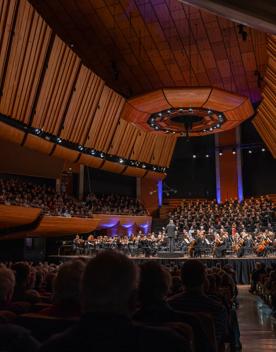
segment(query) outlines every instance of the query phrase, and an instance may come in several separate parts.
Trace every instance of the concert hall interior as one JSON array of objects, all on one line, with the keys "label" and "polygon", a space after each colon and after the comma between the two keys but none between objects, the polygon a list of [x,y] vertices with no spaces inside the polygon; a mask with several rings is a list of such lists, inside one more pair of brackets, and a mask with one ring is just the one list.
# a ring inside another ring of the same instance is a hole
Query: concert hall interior
[{"label": "concert hall interior", "polygon": [[189,0],[0,0],[0,351],[14,352],[125,351],[136,352],[171,351],[193,352],[276,351],[276,21],[276,1]]}]

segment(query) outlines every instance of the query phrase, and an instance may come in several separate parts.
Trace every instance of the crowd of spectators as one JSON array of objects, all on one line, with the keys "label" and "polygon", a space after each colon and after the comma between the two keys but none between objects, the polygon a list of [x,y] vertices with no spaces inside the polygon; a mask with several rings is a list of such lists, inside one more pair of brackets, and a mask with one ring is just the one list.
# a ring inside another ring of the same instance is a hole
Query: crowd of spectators
[{"label": "crowd of spectators", "polygon": [[272,314],[276,319],[276,263],[272,263],[271,265],[267,265],[262,262],[257,262],[251,276],[251,286],[250,291],[252,294],[256,294],[260,296],[272,309]]},{"label": "crowd of spectators", "polygon": [[194,230],[203,229],[207,232],[211,230],[216,231],[222,229],[231,234],[233,229],[240,233],[244,231],[251,232],[260,232],[266,230],[273,231],[273,221],[275,221],[275,211],[272,200],[267,196],[262,196],[259,198],[250,198],[240,202],[237,200],[230,200],[220,204],[213,200],[183,200],[181,206],[175,209],[173,212],[169,213],[169,217],[174,220],[176,225],[181,229],[184,229],[188,231],[192,228]]},{"label": "crowd of spectators", "polygon": [[235,307],[237,292],[234,273],[230,266],[206,268],[199,260],[188,260],[180,267],[166,267],[151,261],[138,265],[121,253],[114,251],[102,251],[89,261],[77,258],[60,265],[41,263],[37,265],[28,262],[4,263],[0,264],[0,350],[11,351],[22,351],[23,340],[26,351],[60,352],[65,351],[157,351],[209,352],[224,351],[225,344],[229,344],[231,352],[240,350],[239,327]]},{"label": "crowd of spectators", "polygon": [[80,201],[69,195],[64,192],[57,192],[55,188],[44,184],[36,184],[32,182],[13,177],[14,178],[0,178],[0,204],[25,206],[26,207],[34,207],[41,208],[43,213],[47,215],[71,217],[88,217],[95,213],[115,214],[134,215],[144,215],[146,214],[145,210],[139,201],[126,196],[118,195],[102,195],[90,194],[84,201]]}]

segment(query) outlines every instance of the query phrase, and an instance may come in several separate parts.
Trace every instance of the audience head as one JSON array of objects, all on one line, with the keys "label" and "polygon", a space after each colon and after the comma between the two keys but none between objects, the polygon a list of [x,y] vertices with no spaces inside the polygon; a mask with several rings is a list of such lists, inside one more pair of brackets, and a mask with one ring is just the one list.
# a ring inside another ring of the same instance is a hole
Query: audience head
[{"label": "audience head", "polygon": [[97,254],[95,258],[91,259],[87,265],[84,273],[82,285],[82,290],[83,312],[110,312],[124,314],[130,314],[130,309],[131,301],[134,296],[133,294],[137,288],[139,275],[138,274],[138,269],[134,262],[122,254],[115,251],[108,250]]},{"label": "audience head", "polygon": [[54,299],[55,303],[59,305],[68,304],[80,304],[80,299],[81,295],[80,293],[81,285],[81,281],[85,267],[85,262],[78,260],[72,260],[74,261],[67,262],[61,265],[59,269],[56,277],[54,280]]},{"label": "audience head", "polygon": [[142,303],[157,301],[163,300],[167,295],[169,291],[172,282],[172,278],[170,273],[167,268],[163,266],[156,262],[151,261],[145,263],[140,266],[140,275],[139,296]]},{"label": "audience head", "polygon": [[28,287],[30,276],[30,266],[26,263],[22,262],[18,262],[13,265],[12,268],[14,270],[15,274],[16,283],[16,287],[19,287],[23,289],[27,289]]},{"label": "audience head", "polygon": [[12,298],[14,290],[15,284],[15,277],[13,271],[10,269],[8,269],[3,266],[4,267],[0,267],[0,304],[6,304],[10,302]]},{"label": "audience head", "polygon": [[186,289],[187,290],[193,289],[200,288],[203,286],[205,279],[205,268],[203,264],[200,261],[196,260],[187,260],[183,265],[181,271],[181,276],[182,282]]}]

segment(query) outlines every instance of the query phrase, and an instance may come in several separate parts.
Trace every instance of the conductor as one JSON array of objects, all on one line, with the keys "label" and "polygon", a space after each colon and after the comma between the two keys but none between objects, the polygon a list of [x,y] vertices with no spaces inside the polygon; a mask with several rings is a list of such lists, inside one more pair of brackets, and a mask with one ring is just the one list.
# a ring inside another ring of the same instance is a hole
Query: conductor
[{"label": "conductor", "polygon": [[175,248],[175,244],[176,230],[176,225],[175,225],[173,220],[171,219],[169,222],[169,223],[166,228],[167,236],[168,236],[169,252],[174,252]]}]

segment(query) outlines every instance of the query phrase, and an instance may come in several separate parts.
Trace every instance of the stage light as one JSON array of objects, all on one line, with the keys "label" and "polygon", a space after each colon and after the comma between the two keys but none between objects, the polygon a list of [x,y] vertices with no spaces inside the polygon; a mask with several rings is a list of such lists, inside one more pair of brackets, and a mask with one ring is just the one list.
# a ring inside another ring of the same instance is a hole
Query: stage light
[{"label": "stage light", "polygon": [[75,46],[73,45],[75,44],[71,43],[70,46],[72,48]]},{"label": "stage light", "polygon": [[195,159],[197,157],[194,153],[193,158]]},{"label": "stage light", "polygon": [[262,148],[261,151],[264,152],[267,150],[264,148]]},{"label": "stage light", "polygon": [[209,116],[210,115],[212,114],[212,110],[209,109],[208,112]]},{"label": "stage light", "polygon": [[206,158],[209,158],[209,154],[206,154]]},{"label": "stage light", "polygon": [[213,130],[212,126],[210,129],[209,127],[209,131],[213,131]]},{"label": "stage light", "polygon": [[81,152],[84,148],[83,146],[79,145],[78,148]]},{"label": "stage light", "polygon": [[216,127],[219,128],[221,127],[220,124],[217,124]]},{"label": "stage light", "polygon": [[233,156],[234,155],[236,154],[236,150],[234,148],[232,151]]},{"label": "stage light", "polygon": [[224,154],[221,152],[219,152],[219,156],[222,156]]},{"label": "stage light", "polygon": [[144,168],[145,170],[146,166],[145,164],[144,164],[142,164],[142,168]]},{"label": "stage light", "polygon": [[158,117],[159,115],[161,118],[162,114],[163,113],[158,113]]},{"label": "stage light", "polygon": [[159,130],[159,127],[157,126],[155,126],[155,130]]},{"label": "stage light", "polygon": [[167,113],[171,113],[171,112],[170,108],[168,111],[167,109]]},{"label": "stage light", "polygon": [[154,123],[155,121],[154,117],[153,119],[152,117],[150,120],[151,123]]},{"label": "stage light", "polygon": [[191,107],[187,110],[190,112],[193,112],[193,109]]},{"label": "stage light", "polygon": [[57,143],[60,143],[58,144],[62,143],[62,139],[58,137],[57,139]]},{"label": "stage light", "polygon": [[206,129],[203,129],[203,132],[206,132]]},{"label": "stage light", "polygon": [[38,128],[35,129],[35,134],[39,135],[41,132],[42,131]]},{"label": "stage light", "polygon": [[182,107],[181,109],[180,107],[179,112],[183,112],[184,111]]},{"label": "stage light", "polygon": [[119,161],[119,163],[122,163],[120,164],[124,163],[124,159],[120,158]]},{"label": "stage light", "polygon": [[100,154],[101,159],[102,158],[104,158],[104,153],[102,151]]},{"label": "stage light", "polygon": [[153,171],[157,170],[156,169],[155,165],[154,167],[153,165]]},{"label": "stage light", "polygon": [[248,153],[251,154],[252,154],[252,150],[249,150]]},{"label": "stage light", "polygon": [[93,148],[90,153],[92,154],[90,155],[95,155],[96,152]]}]

